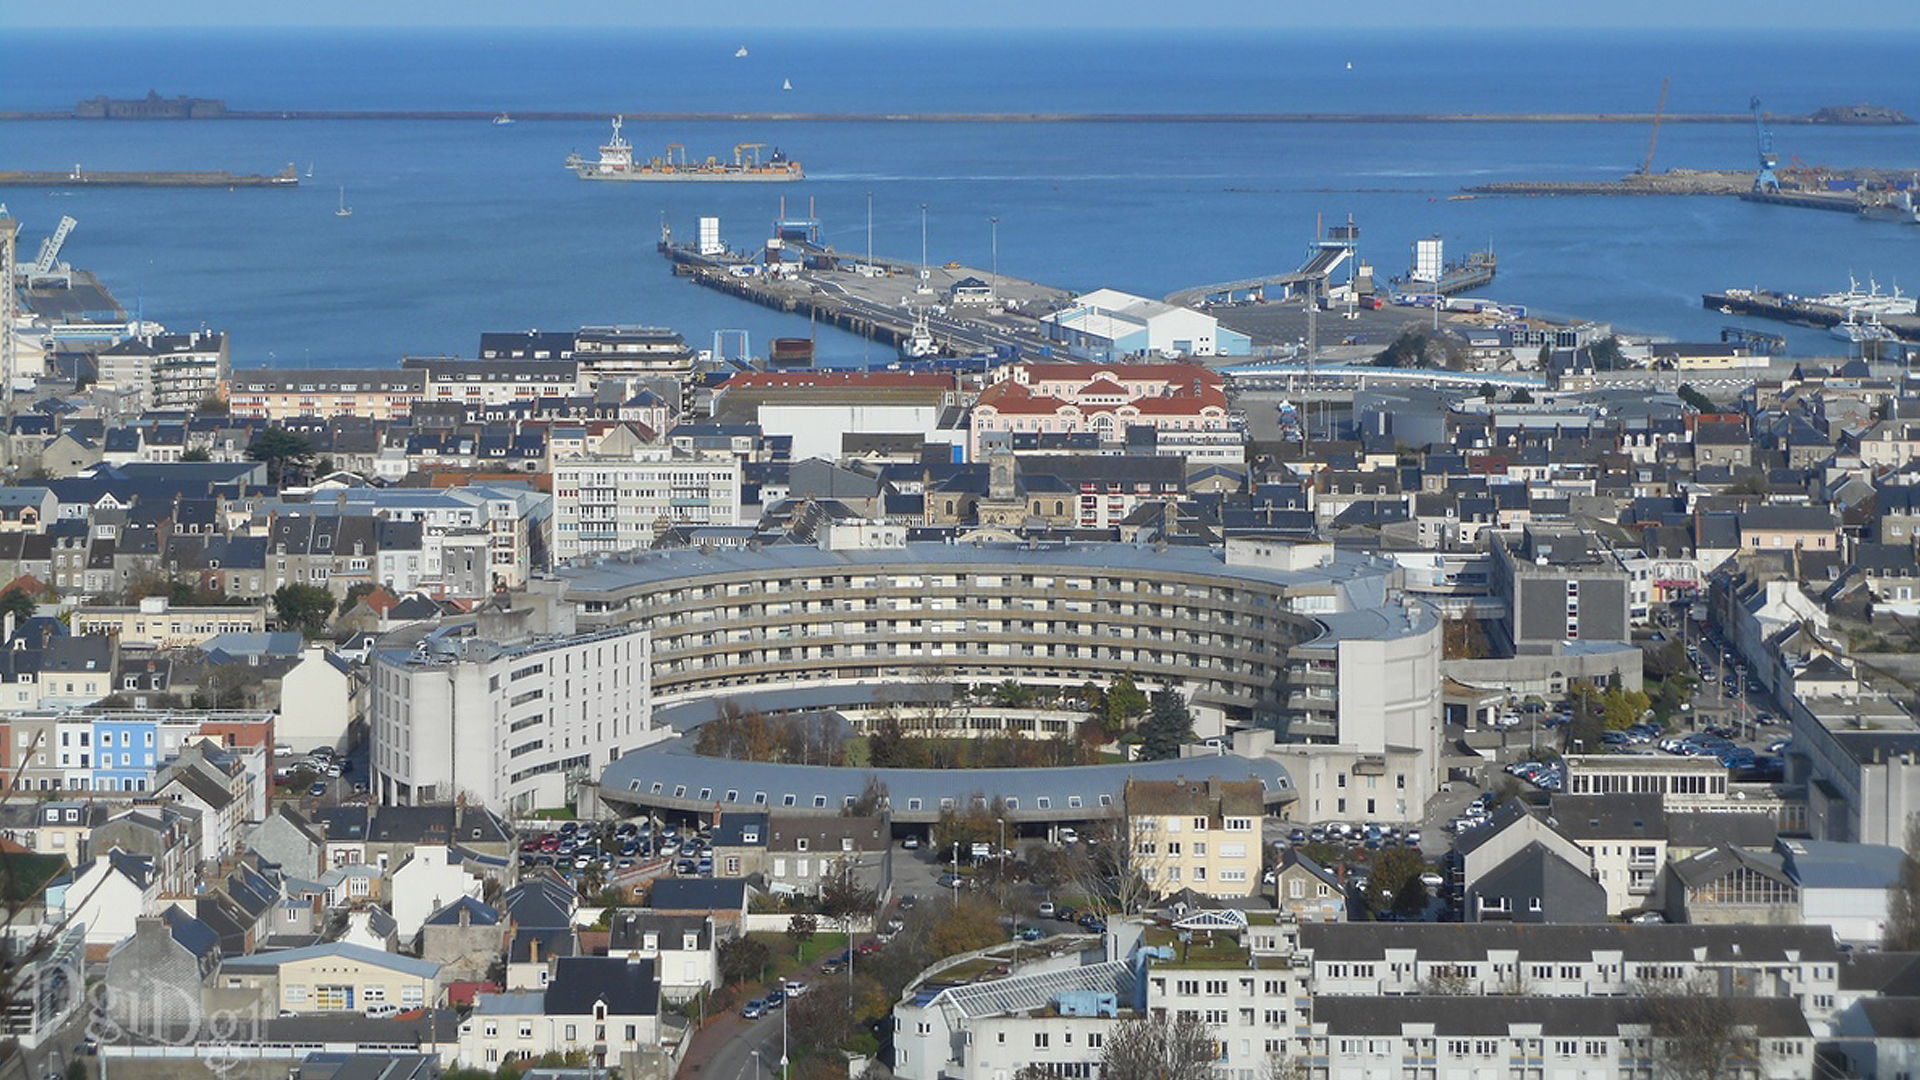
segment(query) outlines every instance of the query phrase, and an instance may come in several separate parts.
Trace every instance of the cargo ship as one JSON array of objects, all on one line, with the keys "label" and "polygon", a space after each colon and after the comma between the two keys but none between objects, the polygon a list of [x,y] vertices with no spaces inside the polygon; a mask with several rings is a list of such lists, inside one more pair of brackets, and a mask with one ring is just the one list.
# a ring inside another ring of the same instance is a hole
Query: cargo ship
[{"label": "cargo ship", "polygon": [[684,147],[670,143],[664,156],[642,161],[635,159],[631,146],[621,134],[623,119],[617,116],[612,119],[612,139],[599,147],[599,159],[589,159],[577,153],[569,154],[564,165],[583,180],[625,181],[715,181],[766,182],[795,181],[805,178],[800,162],[789,159],[776,147],[765,163],[758,158],[764,144],[741,144],[734,147],[732,162],[710,157],[702,162],[687,161]]}]

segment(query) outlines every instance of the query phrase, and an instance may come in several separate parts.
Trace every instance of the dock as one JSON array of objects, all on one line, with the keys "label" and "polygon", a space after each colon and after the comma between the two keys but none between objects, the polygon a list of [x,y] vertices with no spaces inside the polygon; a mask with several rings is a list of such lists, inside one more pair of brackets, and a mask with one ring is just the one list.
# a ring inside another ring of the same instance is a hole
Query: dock
[{"label": "dock", "polygon": [[[1755,317],[1820,328],[1829,328],[1848,321],[1848,312],[1839,306],[1824,304],[1788,293],[1765,290],[1729,289],[1721,292],[1703,294],[1703,307],[1723,314]],[[1879,322],[1904,342],[1920,342],[1920,315],[1884,315],[1876,317]]]},{"label": "dock", "polygon": [[226,171],[89,171],[77,166],[65,172],[12,170],[0,171],[0,187],[156,187],[229,188],[249,187],[290,188],[299,186],[299,176],[291,164],[277,174],[236,174]]},{"label": "dock", "polygon": [[[804,265],[775,274],[766,273],[764,264],[737,254],[703,255],[692,246],[676,244],[664,235],[657,248],[677,273],[698,285],[782,312],[804,316],[896,349],[905,345],[914,332],[918,313],[941,356],[966,356],[988,354],[1048,355],[1056,345],[1047,336],[1039,318],[1065,304],[1073,294],[1067,290],[951,263],[923,268],[894,260],[856,258],[822,247],[805,246]],[[987,284],[987,291],[963,286],[969,281]]]}]

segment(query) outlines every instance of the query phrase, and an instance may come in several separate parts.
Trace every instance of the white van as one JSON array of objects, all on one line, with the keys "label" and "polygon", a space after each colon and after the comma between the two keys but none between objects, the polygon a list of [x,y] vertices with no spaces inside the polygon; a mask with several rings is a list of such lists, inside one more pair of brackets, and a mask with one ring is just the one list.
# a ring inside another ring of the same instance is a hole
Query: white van
[{"label": "white van", "polygon": [[392,1018],[401,1012],[400,1006],[390,1002],[377,1002],[366,1005],[364,1012],[367,1017],[377,1019]]}]

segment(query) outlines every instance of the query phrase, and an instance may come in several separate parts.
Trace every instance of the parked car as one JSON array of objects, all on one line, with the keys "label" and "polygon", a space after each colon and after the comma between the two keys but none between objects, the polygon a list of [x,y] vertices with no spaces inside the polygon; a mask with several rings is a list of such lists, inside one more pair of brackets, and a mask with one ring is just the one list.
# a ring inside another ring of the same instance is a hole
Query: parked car
[{"label": "parked car", "polygon": [[755,998],[748,1001],[741,1009],[741,1016],[748,1019],[756,1019],[764,1015],[766,1010],[766,1005],[763,999]]},{"label": "parked car", "polygon": [[366,1005],[364,1012],[367,1017],[377,1019],[388,1019],[397,1015],[402,1010],[398,1004],[390,1002],[376,1002]]},{"label": "parked car", "polygon": [[800,980],[787,980],[783,987],[785,995],[790,998],[797,998],[805,995],[808,989],[808,984]]},{"label": "parked car", "polygon": [[1040,904],[1037,912],[1040,917],[1047,918],[1052,918],[1055,914],[1056,907],[1052,901],[1045,901]]}]

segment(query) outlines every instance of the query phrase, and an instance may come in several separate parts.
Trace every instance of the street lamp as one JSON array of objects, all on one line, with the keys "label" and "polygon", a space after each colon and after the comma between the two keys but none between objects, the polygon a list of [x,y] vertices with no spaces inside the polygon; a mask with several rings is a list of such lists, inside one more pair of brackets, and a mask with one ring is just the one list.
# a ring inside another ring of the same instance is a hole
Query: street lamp
[{"label": "street lamp", "polygon": [[990,219],[991,278],[990,287],[990,302],[997,302],[997,227],[999,219],[994,215]]}]

